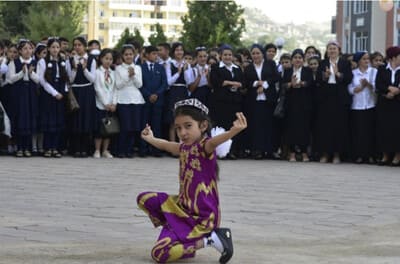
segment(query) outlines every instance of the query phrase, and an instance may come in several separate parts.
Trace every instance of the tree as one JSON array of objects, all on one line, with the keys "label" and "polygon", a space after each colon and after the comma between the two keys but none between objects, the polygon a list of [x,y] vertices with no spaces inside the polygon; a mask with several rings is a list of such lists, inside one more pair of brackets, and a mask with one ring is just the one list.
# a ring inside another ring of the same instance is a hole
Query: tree
[{"label": "tree", "polygon": [[33,40],[38,40],[48,36],[60,36],[71,39],[81,34],[83,30],[82,23],[83,17],[87,6],[87,2],[81,1],[50,1],[46,2],[42,1],[33,2],[30,8],[27,16],[24,22],[24,24],[27,30],[27,36]]},{"label": "tree", "polygon": [[192,49],[199,45],[205,45],[208,47],[215,47],[222,43],[226,43],[235,46],[241,45],[240,36],[245,30],[245,22],[242,16],[245,10],[235,3],[236,2],[231,0],[229,1],[188,1],[188,13],[182,17],[183,26],[183,30],[181,39],[187,48]]},{"label": "tree", "polygon": [[129,28],[125,28],[125,29],[122,33],[120,38],[114,48],[118,50],[121,50],[122,46],[122,45],[126,44],[127,40],[130,39],[134,38],[134,36],[131,32],[130,34]]},{"label": "tree", "polygon": [[139,42],[141,47],[142,47],[144,43],[144,39],[141,35],[139,29],[135,28],[134,31],[134,36],[135,40]]},{"label": "tree", "polygon": [[20,37],[26,37],[26,33],[27,29],[24,23],[24,19],[27,15],[30,7],[33,2],[27,1],[0,1],[0,24],[4,26],[4,28],[7,33],[5,36],[2,32],[2,38],[9,38],[16,39]]},{"label": "tree", "polygon": [[151,44],[151,45],[155,46],[160,43],[167,42],[167,38],[164,33],[162,26],[158,23],[154,26],[156,26],[156,32],[151,34],[148,39],[148,40]]}]

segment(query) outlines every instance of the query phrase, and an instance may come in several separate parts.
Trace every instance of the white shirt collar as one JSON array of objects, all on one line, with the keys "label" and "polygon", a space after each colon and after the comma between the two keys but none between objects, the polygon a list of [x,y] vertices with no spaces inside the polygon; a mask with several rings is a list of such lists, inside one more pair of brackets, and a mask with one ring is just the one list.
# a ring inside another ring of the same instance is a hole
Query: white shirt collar
[{"label": "white shirt collar", "polygon": [[23,63],[30,64],[32,60],[32,58],[30,58],[26,60],[24,59],[20,56],[20,58],[19,58],[22,64]]},{"label": "white shirt collar", "polygon": [[171,59],[170,62],[176,67],[177,67],[181,64],[184,64],[185,62],[185,60],[183,60],[180,62],[176,61],[175,59]]},{"label": "white shirt collar", "polygon": [[390,69],[391,71],[395,71],[395,72],[400,69],[400,66],[399,66],[394,69],[392,68],[390,63],[387,63],[386,69]]},{"label": "white shirt collar", "polygon": [[235,68],[240,68],[238,66],[233,63],[229,66],[227,65],[222,61],[220,61],[219,64],[219,68],[227,67],[228,68],[232,68],[230,67]]}]

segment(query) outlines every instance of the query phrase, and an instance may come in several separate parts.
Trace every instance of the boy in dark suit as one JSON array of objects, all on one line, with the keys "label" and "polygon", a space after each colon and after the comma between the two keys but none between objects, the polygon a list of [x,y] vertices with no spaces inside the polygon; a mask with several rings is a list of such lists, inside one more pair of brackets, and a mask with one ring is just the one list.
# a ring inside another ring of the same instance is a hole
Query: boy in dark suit
[{"label": "boy in dark suit", "polygon": [[[164,101],[164,93],[168,86],[166,74],[164,67],[156,62],[158,54],[158,49],[154,46],[147,46],[145,49],[146,62],[141,65],[142,71],[143,86],[141,89],[142,94],[146,102],[144,108],[143,115],[144,125],[149,124],[152,128],[154,135],[161,138],[161,128],[162,112]],[[147,153],[147,144],[142,140],[141,149],[139,155],[144,157]],[[156,149],[152,149],[152,156],[161,157],[161,153]]]}]

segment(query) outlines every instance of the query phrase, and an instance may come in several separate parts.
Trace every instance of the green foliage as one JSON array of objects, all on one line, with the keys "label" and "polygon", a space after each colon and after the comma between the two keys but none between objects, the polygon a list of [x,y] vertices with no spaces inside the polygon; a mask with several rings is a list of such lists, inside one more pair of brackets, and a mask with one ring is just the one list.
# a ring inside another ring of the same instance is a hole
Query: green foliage
[{"label": "green foliage", "polygon": [[239,46],[241,43],[240,38],[242,33],[245,29],[245,22],[242,16],[244,9],[242,8],[233,1],[187,1],[188,13],[182,18],[183,26],[183,30],[181,39],[188,49],[193,49],[199,45],[205,45],[208,47],[215,47],[222,43],[226,43],[235,46]]},{"label": "green foliage", "polygon": [[27,29],[24,23],[24,18],[26,18],[29,9],[33,2],[27,1],[0,1],[0,30],[1,38],[9,38],[14,40],[21,37],[26,37],[26,33]]},{"label": "green foliage", "polygon": [[134,36],[131,32],[130,34],[129,28],[125,28],[125,29],[122,33],[120,38],[114,48],[118,50],[121,50],[122,46],[122,45],[126,44],[127,40],[130,39],[134,38]]},{"label": "green foliage", "polygon": [[142,47],[144,43],[144,39],[141,35],[139,29],[135,28],[134,31],[134,36],[135,40],[139,42],[141,46]]},{"label": "green foliage", "polygon": [[156,25],[156,32],[152,34],[149,36],[148,40],[151,44],[151,45],[155,46],[160,43],[166,42],[167,40],[167,38],[164,33],[162,26],[158,23]]},{"label": "green foliage", "polygon": [[29,10],[29,12],[24,22],[24,24],[27,30],[27,35],[30,39],[38,41],[47,36],[60,36],[71,39],[81,34],[83,30],[82,26],[82,22],[85,11],[86,13],[87,2],[83,1],[51,1],[45,2],[39,1],[41,2],[33,2]]}]

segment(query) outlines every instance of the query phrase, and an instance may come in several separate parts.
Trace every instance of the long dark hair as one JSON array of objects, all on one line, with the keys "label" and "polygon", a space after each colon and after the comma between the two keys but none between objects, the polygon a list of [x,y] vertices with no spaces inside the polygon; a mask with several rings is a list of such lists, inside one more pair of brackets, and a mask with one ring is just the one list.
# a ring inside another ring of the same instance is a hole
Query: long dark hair
[{"label": "long dark hair", "polygon": [[97,63],[98,67],[102,66],[102,64],[101,59],[108,54],[111,54],[113,58],[113,63],[114,61],[114,51],[112,49],[106,48],[104,49],[102,49],[97,59],[98,60]]},{"label": "long dark hair", "polygon": [[[58,57],[57,64],[59,68],[59,71],[60,77],[62,81],[67,83],[68,81],[68,77],[65,66],[65,60],[63,60],[59,52]],[[49,62],[50,64],[50,52],[48,51],[46,56],[45,59],[45,64],[46,68],[45,73],[45,77],[46,81],[50,83],[52,80],[52,70],[56,70],[49,67],[48,66]],[[61,46],[59,39],[54,38],[49,40],[48,39],[47,48],[49,49],[54,42],[56,42]]]}]

